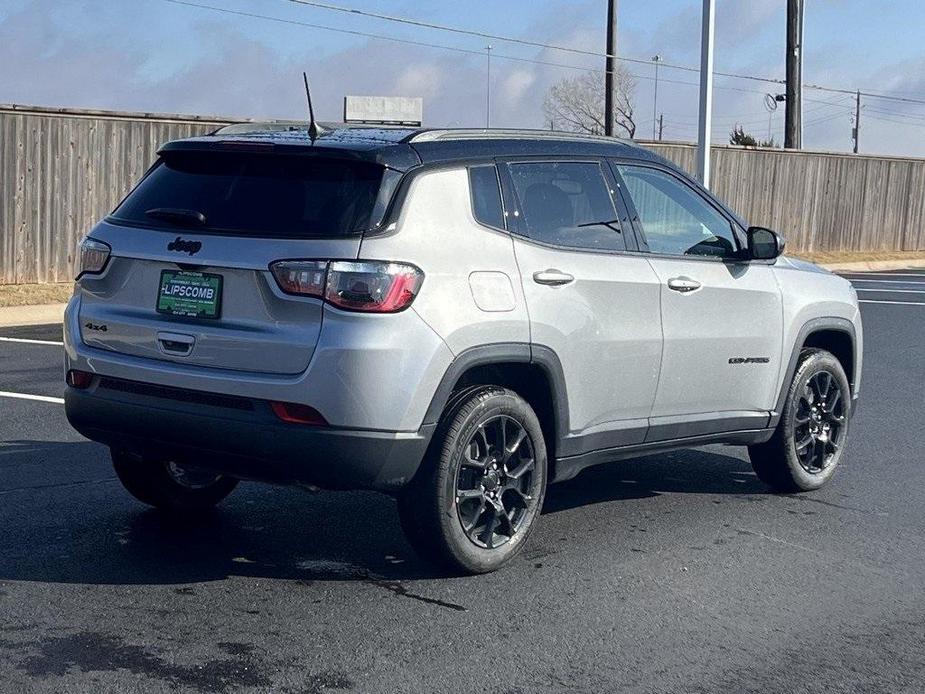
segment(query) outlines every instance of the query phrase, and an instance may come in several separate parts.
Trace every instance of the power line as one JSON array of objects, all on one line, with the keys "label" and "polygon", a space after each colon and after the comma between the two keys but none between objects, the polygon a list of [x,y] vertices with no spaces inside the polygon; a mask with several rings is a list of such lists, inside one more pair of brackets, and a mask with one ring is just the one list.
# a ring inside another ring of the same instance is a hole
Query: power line
[{"label": "power line", "polygon": [[[322,24],[278,17],[257,13],[233,9],[187,0],[160,0],[171,4],[244,17],[356,36],[440,50],[444,50],[476,56],[484,57],[484,51],[396,37],[372,32],[348,29]],[[493,51],[491,57],[510,61],[601,74],[605,70],[557,62],[500,54]],[[717,89],[747,93],[764,94],[764,91],[721,85],[715,85]],[[699,83],[664,78],[660,77],[659,82],[697,87]],[[654,77],[637,73],[630,73],[635,79],[653,80]],[[647,61],[632,61],[645,63]]]},{"label": "power line", "polygon": [[[317,0],[285,0],[291,3],[408,25],[498,41],[601,58],[611,57],[625,62],[648,65],[652,64],[650,60],[631,58],[614,54],[547,43],[514,37],[495,34],[428,22],[407,17],[401,17],[328,3]],[[783,80],[741,74],[713,71],[713,75],[771,83],[784,84]],[[699,73],[699,68],[690,66],[662,63],[663,67]]]},{"label": "power line", "polygon": [[901,120],[894,120],[894,119],[876,115],[872,115],[865,110],[865,115],[874,120],[913,127],[925,127],[925,122],[913,122]]},{"label": "power line", "polygon": [[[418,20],[333,4],[319,0],[285,0],[290,3],[350,14],[418,27],[528,46],[560,51],[601,58],[612,57],[622,61],[639,64],[651,65],[652,61],[609,54],[605,52],[594,51],[524,39]],[[773,84],[786,84],[786,80],[719,71],[713,71],[713,75]],[[925,104],[925,99],[898,96],[862,90],[860,95],[873,98],[911,103]],[[851,95],[855,96],[858,90],[824,86],[803,83],[804,88]],[[701,71],[698,67],[666,63],[661,63],[662,67],[698,73]]]},{"label": "power line", "polygon": [[[160,0],[172,4],[249,18],[392,42],[483,57],[484,51],[416,40],[292,19],[287,19],[258,13],[232,9],[188,0]],[[407,20],[413,24],[503,41],[508,40],[512,42],[600,57],[605,54],[506,37],[437,25],[432,25],[414,20]],[[494,53],[491,57],[509,61],[603,74],[603,70],[558,62]],[[375,13],[335,6],[309,0],[285,0],[292,3],[322,7],[384,19]],[[861,91],[861,95],[866,97],[925,105],[925,100],[898,97]],[[746,75],[714,71],[713,75],[737,79],[746,79],[782,85],[783,81]],[[808,84],[804,84],[804,88],[847,95],[854,97],[856,90],[847,90]],[[765,94],[765,91],[721,85],[715,85],[716,89],[746,93]],[[664,78],[660,78],[660,82],[696,87],[700,83]],[[699,68],[662,63],[663,67],[699,73]],[[652,65],[650,61],[618,56],[618,60],[638,64]],[[652,76],[630,73],[637,79],[652,80]],[[403,18],[393,17],[389,21],[403,21]],[[807,98],[806,101],[823,102]]]},{"label": "power line", "polygon": [[896,111],[874,108],[867,105],[864,109],[865,113],[869,112],[888,115],[901,118],[907,118],[915,120],[925,120],[925,114],[918,114]]},{"label": "power line", "polygon": [[844,112],[827,115],[804,123],[804,126],[810,126],[819,124],[842,118],[849,115],[849,112]]}]

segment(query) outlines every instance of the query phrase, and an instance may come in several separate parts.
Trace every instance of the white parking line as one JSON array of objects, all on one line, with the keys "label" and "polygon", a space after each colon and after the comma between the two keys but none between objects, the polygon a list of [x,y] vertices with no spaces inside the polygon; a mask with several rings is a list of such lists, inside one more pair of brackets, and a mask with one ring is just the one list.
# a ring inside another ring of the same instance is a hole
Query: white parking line
[{"label": "white parking line", "polygon": [[852,284],[860,282],[869,283],[904,284],[917,285],[921,285],[925,284],[925,281],[921,282],[917,282],[910,280],[881,280],[865,279],[850,279]]},{"label": "white parking line", "polygon": [[859,300],[859,303],[886,304],[902,305],[917,306],[925,306],[925,303],[915,302],[894,301],[882,300]]},{"label": "white parking line", "polygon": [[17,393],[2,391],[0,391],[0,397],[45,402],[56,404],[64,404],[64,398],[37,395]]},{"label": "white parking line", "polygon": [[63,341],[55,341],[32,339],[22,338],[4,337],[0,336],[0,342],[47,345],[58,346],[63,346]]},{"label": "white parking line", "polygon": [[880,273],[876,272],[867,272],[863,273],[850,273],[840,274],[840,276],[848,278],[855,276],[859,277],[874,276],[901,277],[919,277],[925,279],[925,273],[892,273],[884,272]]}]

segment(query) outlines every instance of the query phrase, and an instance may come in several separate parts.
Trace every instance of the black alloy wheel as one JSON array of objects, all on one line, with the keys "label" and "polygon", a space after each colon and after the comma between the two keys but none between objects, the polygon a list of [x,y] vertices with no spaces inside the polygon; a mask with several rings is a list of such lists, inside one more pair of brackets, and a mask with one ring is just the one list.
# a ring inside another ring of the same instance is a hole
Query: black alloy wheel
[{"label": "black alloy wheel", "polygon": [[808,381],[799,399],[794,418],[794,445],[799,463],[808,474],[819,474],[832,462],[841,444],[841,437],[846,421],[846,400],[835,375],[824,369],[815,373]]},{"label": "black alloy wheel", "polygon": [[781,414],[776,428],[768,441],[748,446],[749,454],[755,474],[775,491],[788,493],[815,490],[825,485],[835,472],[845,452],[852,412],[852,399],[851,386],[842,364],[832,353],[818,348],[806,348],[801,354],[794,374],[787,389]]},{"label": "black alloy wheel", "polygon": [[536,499],[530,494],[536,464],[533,443],[522,425],[508,415],[498,415],[481,423],[476,429],[464,451],[457,477],[456,488],[457,513],[464,532],[475,545],[491,550],[510,541],[520,529],[527,514]]},{"label": "black alloy wheel", "polygon": [[510,561],[522,549],[537,521],[543,504],[547,479],[547,453],[543,427],[528,401],[512,390],[492,384],[467,387],[453,394],[441,418],[431,446],[418,474],[398,497],[399,517],[407,538],[420,554],[452,569],[470,573],[483,573],[496,570]]}]

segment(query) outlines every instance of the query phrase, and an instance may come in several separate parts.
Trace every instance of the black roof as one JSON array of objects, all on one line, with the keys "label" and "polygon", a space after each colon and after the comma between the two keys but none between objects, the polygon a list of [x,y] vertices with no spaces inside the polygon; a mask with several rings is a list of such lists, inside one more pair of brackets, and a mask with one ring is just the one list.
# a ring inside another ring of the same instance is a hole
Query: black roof
[{"label": "black roof", "polygon": [[210,135],[168,142],[159,151],[202,150],[261,151],[267,149],[282,152],[353,159],[378,163],[403,172],[424,163],[448,162],[495,156],[611,156],[667,163],[663,158],[627,140],[540,130],[482,130],[357,126],[324,126],[319,137],[313,143],[304,124],[253,124],[254,130],[245,132],[247,124],[238,124],[229,128],[223,128]]}]

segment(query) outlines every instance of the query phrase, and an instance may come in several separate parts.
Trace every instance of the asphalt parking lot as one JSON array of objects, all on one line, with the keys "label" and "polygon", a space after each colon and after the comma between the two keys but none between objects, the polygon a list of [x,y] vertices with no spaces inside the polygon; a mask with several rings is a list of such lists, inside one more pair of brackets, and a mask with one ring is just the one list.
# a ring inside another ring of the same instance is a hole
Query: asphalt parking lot
[{"label": "asphalt parking lot", "polygon": [[509,568],[485,577],[446,577],[415,556],[400,533],[393,500],[371,493],[312,493],[246,483],[200,524],[167,519],[133,501],[115,479],[105,449],[71,432],[58,399],[62,391],[60,326],[0,330],[0,687],[3,691],[408,692],[925,692],[925,417],[925,270],[850,275],[862,299],[866,344],[861,406],[852,428],[849,452],[833,482],[818,493],[773,497],[753,475],[744,449],[714,446],[688,452],[657,455],[589,470],[576,479],[550,489],[541,522],[523,554]]}]

